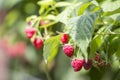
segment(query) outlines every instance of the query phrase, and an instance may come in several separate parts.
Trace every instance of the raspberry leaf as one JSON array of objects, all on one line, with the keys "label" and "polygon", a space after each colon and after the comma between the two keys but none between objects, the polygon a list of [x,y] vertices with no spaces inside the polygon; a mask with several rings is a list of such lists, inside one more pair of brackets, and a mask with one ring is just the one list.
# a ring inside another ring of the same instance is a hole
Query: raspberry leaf
[{"label": "raspberry leaf", "polygon": [[46,63],[51,61],[52,60],[53,60],[57,53],[59,48],[60,40],[60,35],[57,36],[53,37],[52,37],[45,41],[43,51],[43,56]]},{"label": "raspberry leaf", "polygon": [[86,59],[86,61],[88,56],[87,49],[89,45],[89,41],[90,43],[94,30],[94,26],[96,19],[98,15],[97,11],[96,13],[86,14],[85,14],[81,16],[75,17],[70,19],[67,25],[67,27],[69,31],[69,33],[71,37],[75,43],[81,50]]},{"label": "raspberry leaf", "polygon": [[69,7],[68,7],[62,12],[57,16],[57,20],[65,24],[66,26],[67,24],[69,19],[73,17],[77,16],[79,7],[82,3],[81,2],[79,3],[75,4],[77,5],[73,5]]},{"label": "raspberry leaf", "polygon": [[[120,3],[119,5],[120,1],[118,0],[113,1],[109,0],[105,0],[102,4],[101,6],[104,12],[111,11],[113,11],[119,8],[120,8]],[[114,6],[114,7],[113,8],[113,6]]]},{"label": "raspberry leaf", "polygon": [[103,27],[101,28],[96,32],[99,33],[95,35],[92,40],[90,44],[90,57],[92,60],[95,56],[94,53],[98,50],[103,43],[104,39],[102,33],[105,32],[105,28],[107,27]]}]

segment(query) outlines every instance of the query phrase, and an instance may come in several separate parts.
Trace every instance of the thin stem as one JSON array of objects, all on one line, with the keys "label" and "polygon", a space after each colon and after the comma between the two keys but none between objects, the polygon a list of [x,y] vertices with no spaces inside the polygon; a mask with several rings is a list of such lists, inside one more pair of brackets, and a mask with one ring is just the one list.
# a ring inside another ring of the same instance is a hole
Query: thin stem
[{"label": "thin stem", "polygon": [[48,70],[48,66],[45,62],[45,67],[46,71],[45,71],[47,78],[47,80],[51,80],[51,78]]},{"label": "thin stem", "polygon": [[46,26],[44,29],[46,35],[48,35],[48,32]]},{"label": "thin stem", "polygon": [[40,31],[38,30],[37,30],[39,37],[43,39],[43,37]]},{"label": "thin stem", "polygon": [[46,26],[46,28],[57,23],[56,21],[52,22],[50,24],[41,26],[40,28],[45,28]]},{"label": "thin stem", "polygon": [[43,16],[46,16],[52,9],[50,7],[44,14]]},{"label": "thin stem", "polygon": [[52,9],[57,13],[55,14],[59,14],[59,13],[55,6],[51,5]]},{"label": "thin stem", "polygon": [[108,33],[97,33],[95,34],[104,35],[120,35],[120,33],[110,32]]}]

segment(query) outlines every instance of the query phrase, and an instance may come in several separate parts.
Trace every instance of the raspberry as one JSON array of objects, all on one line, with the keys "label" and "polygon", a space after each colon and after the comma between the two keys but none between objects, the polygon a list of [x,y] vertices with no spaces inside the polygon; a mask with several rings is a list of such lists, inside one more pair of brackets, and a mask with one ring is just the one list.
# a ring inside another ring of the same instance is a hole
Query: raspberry
[{"label": "raspberry", "polygon": [[92,60],[88,59],[87,63],[86,61],[85,63],[85,59],[84,62],[83,66],[85,70],[87,70],[91,68],[92,66]]},{"label": "raspberry", "polygon": [[48,20],[41,20],[40,23],[41,26],[49,24],[51,22]]},{"label": "raspberry", "polygon": [[80,71],[81,70],[84,63],[84,60],[82,59],[73,59],[71,63],[71,65],[73,68],[75,72]]},{"label": "raspberry", "polygon": [[43,46],[43,42],[42,39],[38,38],[35,38],[33,44],[34,42],[34,45],[36,48],[37,49],[41,48]]},{"label": "raspberry", "polygon": [[105,64],[106,63],[102,61],[97,64],[99,68],[100,67],[103,67]]},{"label": "raspberry", "polygon": [[29,21],[27,22],[28,26],[31,26],[32,25],[31,21]]},{"label": "raspberry", "polygon": [[74,51],[74,47],[72,45],[68,44],[67,44],[63,46],[63,50],[66,56],[67,55],[69,57],[71,57],[72,56]]},{"label": "raspberry", "polygon": [[67,35],[69,34],[63,34],[61,38],[62,45],[63,44],[68,43],[69,36]]},{"label": "raspberry", "polygon": [[101,60],[100,56],[101,55],[97,54],[96,53],[95,58],[94,60],[98,62],[102,61]]},{"label": "raspberry", "polygon": [[27,27],[25,30],[25,32],[28,38],[32,38],[32,37],[36,31],[36,29],[31,27]]}]

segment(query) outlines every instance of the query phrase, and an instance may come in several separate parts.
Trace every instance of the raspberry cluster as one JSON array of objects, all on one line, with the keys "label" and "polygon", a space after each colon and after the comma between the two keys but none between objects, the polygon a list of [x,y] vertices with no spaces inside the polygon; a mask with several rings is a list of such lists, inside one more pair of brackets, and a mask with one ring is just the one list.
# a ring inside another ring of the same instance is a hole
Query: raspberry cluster
[{"label": "raspberry cluster", "polygon": [[69,44],[68,43],[69,39],[69,35],[64,33],[63,35],[62,33],[61,40],[60,38],[62,45],[63,43],[63,52],[64,52],[66,56],[71,57],[72,57],[74,52],[74,48],[73,45]]},{"label": "raspberry cluster", "polygon": [[110,63],[107,63],[102,59],[100,54],[95,54],[95,59],[94,57],[95,63],[96,63],[98,67],[110,67]]},{"label": "raspberry cluster", "polygon": [[36,29],[30,26],[26,28],[25,31],[27,38],[32,39],[30,38],[34,38],[33,45],[34,45],[36,49],[40,49],[43,45],[43,40],[40,38],[32,37],[35,35],[36,31]]},{"label": "raspberry cluster", "polygon": [[[83,66],[85,70],[87,70],[91,68],[92,66],[92,60],[88,59],[88,60],[86,63],[84,59],[72,59],[71,64],[71,65],[73,68],[75,72],[80,71],[82,68]],[[61,38],[61,42],[63,45],[63,51],[66,56],[71,57],[72,57],[74,52],[74,48],[72,44],[68,44],[69,39],[69,35],[67,34],[62,34]]]},{"label": "raspberry cluster", "polygon": [[[33,19],[27,22],[28,26],[25,30],[25,31],[27,38],[32,39],[30,38],[35,39],[33,41],[33,45],[34,45],[36,49],[40,49],[43,45],[43,39],[41,38],[35,37],[38,35],[34,33],[38,33],[37,32],[36,28],[33,28],[33,24],[35,23],[34,19]],[[50,22],[49,20],[40,20],[39,25],[40,26],[48,25]]]},{"label": "raspberry cluster", "polygon": [[80,71],[82,68],[83,66],[85,70],[89,70],[92,66],[92,60],[90,59],[89,58],[87,62],[86,63],[84,59],[73,59],[71,63],[71,65],[73,68],[75,72]]},{"label": "raspberry cluster", "polygon": [[[85,59],[81,59],[73,58],[71,62],[71,66],[72,66],[75,72],[79,71],[83,68],[82,67],[86,70],[89,70],[92,66],[93,63],[91,59],[88,59],[86,62]],[[66,56],[71,58],[74,54],[74,46],[72,44],[68,43],[69,41],[69,35],[65,33],[63,33],[60,39],[61,41],[62,46],[63,44],[63,51]],[[36,33],[35,35],[36,31],[36,29],[32,27],[27,27],[25,30],[25,31],[27,38],[31,39],[31,38],[35,39],[33,41],[33,43],[36,49],[40,49],[43,45],[43,40],[40,38],[36,37]],[[94,60],[98,67],[104,66],[105,65],[110,65],[108,64],[107,64],[104,62],[99,54],[96,54]],[[49,23],[48,21],[44,22],[40,21],[40,25],[43,26],[41,25],[45,25]]]}]

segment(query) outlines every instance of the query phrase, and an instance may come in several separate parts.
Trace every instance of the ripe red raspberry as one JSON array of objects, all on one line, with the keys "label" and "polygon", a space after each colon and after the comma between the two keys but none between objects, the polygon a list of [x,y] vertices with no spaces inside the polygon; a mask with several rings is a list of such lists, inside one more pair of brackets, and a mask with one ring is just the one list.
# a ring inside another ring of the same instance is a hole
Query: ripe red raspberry
[{"label": "ripe red raspberry", "polygon": [[71,63],[71,65],[73,68],[75,72],[76,72],[82,69],[83,63],[84,65],[84,60],[82,59],[73,59]]},{"label": "ripe red raspberry", "polygon": [[69,36],[67,35],[69,34],[63,34],[61,38],[62,45],[63,44],[68,43]]},{"label": "ripe red raspberry", "polygon": [[63,47],[63,50],[66,56],[67,55],[69,57],[71,57],[73,55],[74,51],[74,47],[73,46],[69,44],[65,44]]},{"label": "ripe red raspberry", "polygon": [[31,27],[27,27],[25,30],[25,32],[28,38],[32,38],[32,37],[36,31],[36,29]]},{"label": "ripe red raspberry", "polygon": [[43,45],[43,40],[39,38],[35,38],[33,44],[34,42],[34,45],[36,48],[37,49],[41,48]]},{"label": "ripe red raspberry", "polygon": [[92,60],[90,59],[89,58],[87,62],[86,63],[84,59],[84,63],[83,66],[85,70],[87,70],[91,68],[92,66]]}]

